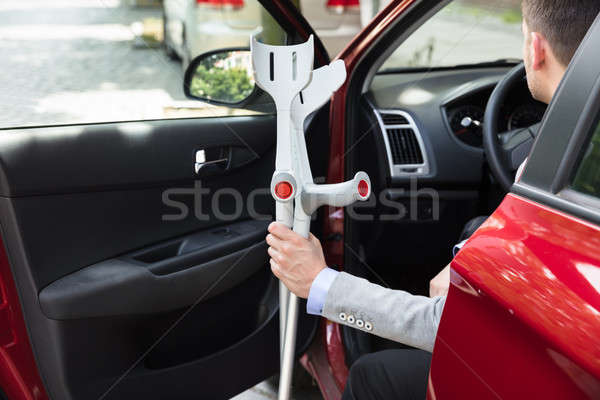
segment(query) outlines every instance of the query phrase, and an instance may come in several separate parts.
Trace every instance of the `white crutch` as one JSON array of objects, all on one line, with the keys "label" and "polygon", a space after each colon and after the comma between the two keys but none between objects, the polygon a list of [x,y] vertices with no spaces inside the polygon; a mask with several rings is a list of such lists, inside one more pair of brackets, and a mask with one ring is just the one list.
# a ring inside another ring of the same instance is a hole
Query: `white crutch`
[{"label": "white crutch", "polygon": [[[276,220],[291,228],[293,224],[293,200],[297,193],[297,186],[295,177],[291,136],[291,118],[290,113],[292,100],[309,82],[311,77],[313,61],[313,39],[312,34],[306,43],[292,46],[273,46],[260,43],[253,36],[250,41],[254,74],[256,84],[271,96],[274,100],[277,112],[277,129],[276,162],[275,171],[272,179],[271,190],[276,201]],[[279,287],[280,311],[280,352],[282,356],[285,332],[285,325],[289,291],[281,281]]]},{"label": "white crutch", "polygon": [[[286,133],[290,135],[284,146],[277,145],[277,159],[289,157],[291,172],[279,171],[277,164],[271,187],[273,196],[278,203],[290,204],[291,200],[295,198],[295,207],[293,211],[293,230],[307,239],[309,235],[311,214],[322,205],[345,206],[357,200],[366,200],[370,194],[370,182],[366,173],[360,171],[353,180],[338,184],[322,185],[314,184],[307,153],[303,127],[306,117],[324,104],[345,80],[346,74],[344,62],[339,60],[331,64],[313,71],[311,79],[307,86],[298,91],[292,102],[291,112],[286,115],[291,118],[291,130],[279,131],[279,122],[277,140]],[[289,400],[291,385],[296,339],[298,304],[298,299],[280,284],[280,317],[284,324],[280,324],[281,358],[281,367],[279,391],[279,400]],[[279,67],[277,53],[289,58],[289,52],[283,49],[293,48],[297,50],[298,46],[304,46],[312,51],[312,36],[305,44],[294,46],[267,46],[252,40],[252,56],[255,67],[262,63],[256,59],[264,59],[268,53],[270,67],[268,79],[272,83],[273,77]],[[265,85],[266,73],[255,71],[255,78],[258,85],[269,93],[269,81]],[[278,122],[280,107],[277,103],[279,97],[273,96],[278,112]],[[276,208],[276,220],[283,221],[280,217],[280,208]],[[298,63],[298,51],[294,62]],[[296,78],[299,71],[294,71]],[[283,90],[278,86],[276,91]],[[297,90],[297,85],[291,90]],[[286,217],[290,215],[287,210]]]}]

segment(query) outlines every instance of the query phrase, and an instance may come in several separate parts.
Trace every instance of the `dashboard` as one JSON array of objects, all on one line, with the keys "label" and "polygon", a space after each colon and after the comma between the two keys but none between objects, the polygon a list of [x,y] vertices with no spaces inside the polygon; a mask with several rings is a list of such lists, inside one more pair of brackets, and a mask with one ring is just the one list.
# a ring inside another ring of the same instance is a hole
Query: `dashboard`
[{"label": "dashboard", "polygon": [[[380,143],[388,160],[388,175],[392,182],[401,183],[414,177],[434,183],[476,186],[481,182],[484,160],[482,144],[482,126],[486,105],[494,88],[511,67],[495,67],[457,70],[445,70],[421,72],[403,72],[379,74],[375,76],[364,98],[381,135]],[[541,121],[547,106],[533,99],[524,79],[522,84],[512,90],[502,107],[498,127],[500,133],[529,126]]]},{"label": "dashboard", "polygon": [[[484,115],[488,100],[492,93],[494,87],[490,86],[479,90],[451,102],[445,106],[445,113],[450,130],[459,140],[468,145],[482,148],[482,125],[484,121]],[[541,121],[546,109],[546,105],[533,99],[525,83],[511,92],[501,111],[498,126],[499,133],[528,127]]]}]

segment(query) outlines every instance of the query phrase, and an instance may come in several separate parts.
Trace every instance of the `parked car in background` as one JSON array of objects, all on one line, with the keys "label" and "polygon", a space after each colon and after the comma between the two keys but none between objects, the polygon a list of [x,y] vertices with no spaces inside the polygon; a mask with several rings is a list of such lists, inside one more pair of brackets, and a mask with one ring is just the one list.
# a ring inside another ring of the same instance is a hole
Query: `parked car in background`
[{"label": "parked car in background", "polygon": [[[269,24],[270,16],[262,11],[258,0],[164,0],[163,7],[165,50],[170,57],[182,59],[184,68],[188,65],[190,60],[196,56],[216,48],[240,47],[249,46],[249,35],[260,33],[263,28],[257,21]],[[322,40],[330,56],[336,56],[351,39],[361,30],[363,25],[375,15],[375,1],[369,0],[299,0],[300,10]]]}]

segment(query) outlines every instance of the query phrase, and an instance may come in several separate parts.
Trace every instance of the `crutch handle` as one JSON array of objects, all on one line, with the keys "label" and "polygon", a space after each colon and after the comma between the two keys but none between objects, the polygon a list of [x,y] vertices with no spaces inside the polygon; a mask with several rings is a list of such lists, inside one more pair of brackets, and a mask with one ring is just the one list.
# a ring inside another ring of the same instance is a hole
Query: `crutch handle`
[{"label": "crutch handle", "polygon": [[319,206],[327,205],[337,207],[345,207],[357,201],[366,201],[369,197],[371,193],[371,184],[369,176],[363,171],[357,173],[353,179],[342,183],[334,184],[308,184],[303,187],[303,191],[300,196],[303,208],[306,214],[311,215]]}]

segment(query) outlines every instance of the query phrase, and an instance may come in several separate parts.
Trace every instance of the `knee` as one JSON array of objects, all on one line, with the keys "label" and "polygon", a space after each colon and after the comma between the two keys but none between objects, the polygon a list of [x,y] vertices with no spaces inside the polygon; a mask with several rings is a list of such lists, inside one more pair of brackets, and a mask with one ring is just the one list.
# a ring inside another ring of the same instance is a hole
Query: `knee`
[{"label": "knee", "polygon": [[378,363],[378,358],[376,357],[376,353],[371,353],[362,356],[352,364],[350,371],[350,380],[354,376],[367,376],[367,371],[372,370],[374,366]]},{"label": "knee", "polygon": [[372,385],[371,378],[374,370],[379,362],[378,358],[373,354],[368,354],[360,357],[358,360],[354,362],[350,369],[347,383],[346,384],[347,388],[354,396],[354,398],[360,399],[365,397],[361,396],[361,393],[369,393]]}]

